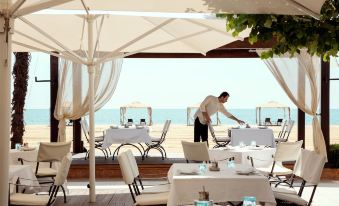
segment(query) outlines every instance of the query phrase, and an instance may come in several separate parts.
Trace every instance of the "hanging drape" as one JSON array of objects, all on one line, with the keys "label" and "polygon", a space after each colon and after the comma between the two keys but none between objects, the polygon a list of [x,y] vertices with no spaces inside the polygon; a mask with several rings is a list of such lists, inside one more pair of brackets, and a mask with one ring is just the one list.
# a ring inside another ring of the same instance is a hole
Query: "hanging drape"
[{"label": "hanging drape", "polygon": [[[54,112],[54,116],[59,122],[59,126],[58,141],[66,141],[66,136],[65,132],[66,128],[66,120],[75,120],[84,116],[89,112],[89,108],[88,85],[89,85],[88,78],[87,66],[75,63],[64,59],[59,59],[59,86],[56,104]],[[95,81],[94,85],[95,97],[95,101],[94,105],[95,111],[99,110],[113,95],[118,82],[122,65],[122,59],[117,59],[94,66],[95,67]]]},{"label": "hanging drape", "polygon": [[[263,60],[276,79],[293,103],[300,109],[313,117],[312,125],[313,127],[313,136],[314,150],[319,154],[321,154],[327,157],[326,148],[323,134],[321,130],[320,124],[316,114],[320,98],[320,91],[321,81],[320,76],[321,70],[319,57],[308,54],[306,50],[301,50],[300,54],[297,54],[291,59],[289,53],[281,56],[275,56],[272,58]],[[258,51],[259,54],[263,51]]]}]

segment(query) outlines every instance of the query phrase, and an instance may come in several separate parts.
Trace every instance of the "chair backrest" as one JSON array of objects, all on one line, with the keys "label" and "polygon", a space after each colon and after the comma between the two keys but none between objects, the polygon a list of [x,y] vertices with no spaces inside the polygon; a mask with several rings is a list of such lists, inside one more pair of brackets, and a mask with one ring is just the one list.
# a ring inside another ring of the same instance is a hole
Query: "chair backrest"
[{"label": "chair backrest", "polygon": [[277,125],[281,125],[283,123],[283,119],[282,118],[278,118],[277,121]]},{"label": "chair backrest", "polygon": [[161,143],[164,141],[170,126],[171,122],[171,120],[166,120],[163,128],[160,140],[160,144]]},{"label": "chair backrest", "polygon": [[38,151],[37,162],[46,162],[61,161],[66,154],[70,152],[71,145],[71,141],[67,142],[41,142]]},{"label": "chair backrest", "polygon": [[66,154],[61,161],[61,164],[59,166],[57,172],[57,176],[56,174],[54,185],[59,186],[63,185],[65,182],[67,178],[69,170],[72,160],[72,155],[70,152]]},{"label": "chair backrest", "polygon": [[187,161],[210,161],[210,159],[208,149],[207,142],[191,142],[181,141],[182,144],[184,155]]},{"label": "chair backrest", "polygon": [[326,161],[326,157],[322,155],[316,153],[316,152],[303,149],[302,148],[298,159],[294,167],[294,174],[302,178],[308,183],[317,185],[319,183],[324,165]]},{"label": "chair backrest", "polygon": [[291,120],[290,119],[287,123],[285,131],[282,137],[283,138],[287,140],[285,141],[287,141],[290,135],[292,129],[294,125],[295,121]]},{"label": "chair backrest", "polygon": [[134,178],[138,177],[140,173],[139,172],[138,166],[135,158],[131,150],[127,149],[129,150],[125,151],[128,158],[129,162]]},{"label": "chair backrest", "polygon": [[118,154],[118,160],[120,168],[123,178],[124,182],[129,185],[132,184],[133,184],[134,178],[134,176],[131,168],[130,165],[127,153],[125,151]]},{"label": "chair backrest", "polygon": [[295,161],[298,159],[301,149],[303,143],[302,139],[301,141],[293,142],[282,142],[277,145],[276,152],[274,156],[274,161],[282,162],[287,161]]},{"label": "chair backrest", "polygon": [[146,119],[142,119],[144,118],[140,119],[140,125],[146,125]]}]

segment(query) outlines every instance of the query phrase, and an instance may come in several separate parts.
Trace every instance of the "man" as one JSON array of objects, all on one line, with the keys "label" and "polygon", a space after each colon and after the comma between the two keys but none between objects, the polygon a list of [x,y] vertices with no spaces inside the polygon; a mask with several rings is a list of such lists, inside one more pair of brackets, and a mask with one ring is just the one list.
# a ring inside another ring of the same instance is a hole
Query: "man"
[{"label": "man", "polygon": [[227,117],[233,120],[238,122],[240,124],[244,124],[244,121],[238,119],[226,110],[223,104],[228,101],[229,95],[227,92],[223,92],[218,96],[220,97],[216,97],[211,95],[206,97],[196,112],[194,116],[195,120],[194,125],[194,142],[200,142],[200,138],[204,143],[204,141],[208,141],[208,124],[211,123],[211,118],[209,118],[213,115],[218,111],[222,113]]}]

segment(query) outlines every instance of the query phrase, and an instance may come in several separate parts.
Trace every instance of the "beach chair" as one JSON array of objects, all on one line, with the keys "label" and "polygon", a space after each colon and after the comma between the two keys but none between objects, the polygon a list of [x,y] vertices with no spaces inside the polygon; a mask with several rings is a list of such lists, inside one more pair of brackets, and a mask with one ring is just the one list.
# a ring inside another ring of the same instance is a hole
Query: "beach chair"
[{"label": "beach chair", "polygon": [[277,126],[281,126],[283,122],[283,119],[282,118],[278,118],[276,124]]},{"label": "beach chair", "polygon": [[[48,206],[52,205],[55,201],[57,196],[57,194],[60,188],[62,189],[64,196],[64,203],[66,203],[66,195],[65,190],[63,186],[67,178],[72,159],[72,155],[69,151],[62,159],[60,165],[57,170],[55,178],[50,189],[50,192],[45,195],[43,194],[31,194],[21,193],[17,190],[13,193],[9,192],[9,205],[44,205]],[[12,185],[13,186],[17,188],[23,186],[30,187],[34,188],[35,187],[43,188],[43,186],[38,186],[24,185],[20,184],[20,178],[16,178],[15,183],[10,183],[10,189]],[[51,186],[46,186],[49,187]]]},{"label": "beach chair", "polygon": [[[111,155],[111,151],[108,147],[107,149],[102,148],[103,141],[104,139],[104,132],[102,136],[96,136],[95,139],[95,149],[97,149],[101,151],[104,155],[105,159],[106,159]],[[85,118],[82,118],[80,122],[83,132],[88,143],[89,143],[89,127],[87,122]],[[88,158],[89,154],[89,150],[86,151],[85,160]],[[109,154],[108,152],[109,150]]]},{"label": "beach chair", "polygon": [[[280,187],[278,188],[272,188],[275,197],[277,201],[278,205],[285,205],[286,203],[300,205],[311,205],[318,183],[319,183],[326,159],[323,155],[317,154],[316,152],[303,149],[302,148],[299,157],[294,167],[293,175],[298,177],[302,179],[302,182],[298,192],[289,188],[288,189]],[[302,198],[303,191],[306,186],[312,186],[313,188],[311,195],[308,201]]]},{"label": "beach chair", "polygon": [[210,124],[208,124],[209,129],[212,137],[213,138],[213,142],[216,144],[213,148],[225,147],[225,146],[229,144],[231,140],[230,137],[225,137],[227,136],[222,137],[218,137],[215,135],[215,131],[212,125]]},{"label": "beach chair", "polygon": [[134,203],[134,205],[165,205],[167,204],[168,196],[169,192],[164,192],[149,194],[142,194],[138,191],[134,176],[129,162],[128,155],[124,152],[123,152],[118,155],[118,160],[123,179],[126,185],[127,184]]},{"label": "beach chair", "polygon": [[134,125],[133,124],[133,119],[128,119],[127,121],[127,125],[130,126]]},{"label": "beach chair", "polygon": [[195,161],[206,162],[210,162],[210,159],[208,149],[207,142],[193,142],[181,141],[185,158],[187,163],[189,163],[189,161]]},{"label": "beach chair", "polygon": [[165,140],[167,133],[169,129],[170,123],[171,125],[171,120],[166,120],[166,121],[163,128],[161,136],[157,138],[155,137],[151,137],[152,142],[150,143],[152,144],[146,143],[147,147],[144,152],[144,156],[147,157],[148,157],[148,154],[151,149],[155,149],[159,151],[161,153],[162,159],[167,158],[167,155],[165,150],[162,144]]},{"label": "beach chair", "polygon": [[144,118],[140,119],[140,125],[145,126],[146,124],[146,119],[142,119]]},{"label": "beach chair", "polygon": [[266,125],[272,125],[271,119],[269,118],[265,118],[264,125],[268,126]]}]

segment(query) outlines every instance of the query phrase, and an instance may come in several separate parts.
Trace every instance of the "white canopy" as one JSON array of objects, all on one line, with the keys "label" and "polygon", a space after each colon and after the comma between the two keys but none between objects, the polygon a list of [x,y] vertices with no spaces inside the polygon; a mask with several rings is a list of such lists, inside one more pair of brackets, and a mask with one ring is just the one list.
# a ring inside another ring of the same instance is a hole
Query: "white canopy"
[{"label": "white canopy", "polygon": [[274,108],[283,110],[284,114],[284,117],[282,118],[290,120],[291,119],[290,114],[290,107],[281,103],[280,103],[276,101],[269,101],[269,102],[259,105],[256,108],[256,124],[258,125],[262,125],[261,117],[262,111],[262,109],[266,109],[264,108],[270,109],[274,109]]},{"label": "white canopy", "polygon": [[[201,103],[198,103],[187,107],[187,126],[191,126],[194,125],[194,117],[193,115],[195,114],[192,114],[192,110],[194,109],[198,109],[199,108]],[[219,118],[219,112],[217,112],[216,115],[216,120],[217,118],[216,125],[222,124],[221,123],[221,122]]]},{"label": "white canopy", "polygon": [[152,119],[152,107],[149,105],[142,103],[138,101],[134,101],[126,105],[120,107],[120,121],[121,125],[125,124],[126,120],[126,113],[128,108],[136,108],[147,109],[148,117],[148,121],[149,119],[148,125],[152,125],[153,124]]},{"label": "white canopy", "polygon": [[[305,15],[318,16],[320,13],[321,7],[326,0],[251,0],[191,0],[148,0],[146,4],[144,1],[126,0],[116,0],[112,1],[104,0],[97,0],[95,1],[85,1],[91,10],[125,11],[142,11],[151,12],[155,11],[160,12],[185,12],[222,13],[251,14],[278,14],[301,15]],[[77,9],[82,8],[81,1],[74,1],[57,7],[64,9]]]}]

